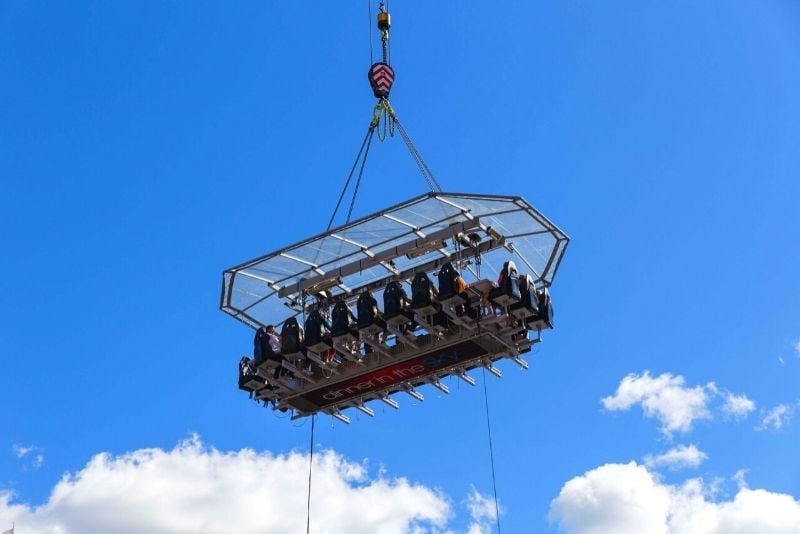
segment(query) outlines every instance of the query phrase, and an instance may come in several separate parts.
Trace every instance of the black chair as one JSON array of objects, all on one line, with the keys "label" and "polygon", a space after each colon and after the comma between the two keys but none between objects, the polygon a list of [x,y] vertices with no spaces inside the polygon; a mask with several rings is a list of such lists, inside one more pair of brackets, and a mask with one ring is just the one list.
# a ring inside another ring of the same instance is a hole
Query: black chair
[{"label": "black chair", "polygon": [[454,304],[452,305],[464,304],[468,299],[467,293],[459,290],[457,281],[460,276],[451,263],[447,262],[441,268],[438,273],[438,301],[444,304]]},{"label": "black chair", "polygon": [[425,272],[420,272],[415,275],[412,281],[412,292],[411,309],[416,313],[425,316],[429,316],[434,314],[441,310],[441,306],[437,300],[436,290],[431,280]]},{"label": "black chair", "polygon": [[521,297],[520,293],[519,284],[516,267],[513,261],[506,261],[503,265],[498,282],[498,287],[491,289],[490,298],[493,303],[498,306],[505,307],[513,304],[519,302]]},{"label": "black chair", "polygon": [[364,332],[370,334],[374,334],[386,330],[386,323],[381,316],[376,299],[372,295],[369,291],[363,291],[359,297],[357,303],[357,327],[360,332]]},{"label": "black chair", "polygon": [[304,356],[306,352],[304,345],[304,333],[295,317],[291,317],[285,321],[281,330],[281,351],[284,356],[288,358],[295,357],[302,355]]},{"label": "black chair", "polygon": [[239,376],[238,381],[239,389],[250,392],[256,392],[266,387],[266,380],[256,374],[253,362],[250,358],[244,357],[240,360],[239,367]]},{"label": "black chair", "polygon": [[267,331],[267,328],[262,326],[256,332],[254,339],[254,355],[253,364],[260,369],[265,370],[279,366],[281,362],[282,358],[280,354],[274,351],[270,343],[270,335]]},{"label": "black chair", "polygon": [[339,301],[334,306],[332,312],[331,337],[335,340],[345,340],[352,341],[358,339],[358,332],[355,319],[350,309],[344,301]]},{"label": "black chair", "polygon": [[538,299],[534,282],[531,276],[527,275],[520,275],[519,279],[520,301],[509,306],[509,313],[513,316],[519,319],[526,319],[538,313]]},{"label": "black chair", "polygon": [[319,310],[313,310],[306,319],[305,324],[305,344],[306,348],[316,353],[320,353],[331,348],[332,344],[329,328],[322,314]]},{"label": "black chair", "polygon": [[554,311],[549,293],[546,288],[537,291],[538,311],[535,315],[528,318],[526,322],[530,328],[538,330],[546,328],[552,329],[554,322]]},{"label": "black chair", "polygon": [[410,302],[401,283],[397,281],[388,283],[385,289],[383,295],[384,312],[383,317],[386,322],[396,325],[402,325],[413,321],[413,313],[410,308]]}]

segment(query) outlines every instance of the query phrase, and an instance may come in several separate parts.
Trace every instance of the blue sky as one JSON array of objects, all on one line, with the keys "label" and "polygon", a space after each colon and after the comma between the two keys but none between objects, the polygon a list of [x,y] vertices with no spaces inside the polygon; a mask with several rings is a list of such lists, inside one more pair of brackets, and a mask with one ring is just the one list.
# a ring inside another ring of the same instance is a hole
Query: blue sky
[{"label": "blue sky", "polygon": [[[800,150],[800,7],[795,1],[538,3],[393,2],[392,61],[398,75],[391,101],[446,191],[523,195],[573,238],[553,287],[557,326],[532,357],[528,373],[505,363],[503,380],[488,380],[503,532],[587,531],[566,483],[605,466],[644,465],[646,456],[693,444],[708,457],[696,468],[670,469],[650,462],[646,472],[662,488],[702,477],[711,503],[732,500],[742,484],[772,493],[800,497],[798,378],[800,374]],[[367,83],[367,16],[365,3],[35,3],[0,2],[0,244],[0,406],[0,494],[0,531],[14,518],[24,518],[7,505],[44,506],[64,473],[79,473],[98,452],[122,455],[150,447],[170,451],[195,433],[209,451],[307,452],[309,427],[256,407],[235,386],[236,362],[251,346],[252,331],[217,310],[221,270],[323,230],[371,115],[373,99]],[[454,385],[448,398],[426,390],[427,401],[345,426],[323,417],[317,424],[317,444],[352,463],[368,459],[366,479],[401,477],[450,498],[452,518],[444,529],[467,531],[471,490],[492,494],[482,390]],[[424,192],[426,186],[398,138],[373,148],[355,213],[362,215]],[[752,410],[724,411],[731,394],[753,401]]]}]

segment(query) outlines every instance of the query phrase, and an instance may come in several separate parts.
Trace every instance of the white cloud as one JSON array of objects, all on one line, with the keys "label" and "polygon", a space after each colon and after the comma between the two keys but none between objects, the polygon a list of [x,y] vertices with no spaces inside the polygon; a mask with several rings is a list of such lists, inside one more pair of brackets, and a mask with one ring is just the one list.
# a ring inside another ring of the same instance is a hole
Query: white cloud
[{"label": "white cloud", "polygon": [[780,404],[764,413],[761,422],[754,429],[758,431],[769,429],[779,430],[788,423],[794,413],[794,409],[792,406],[785,404]]},{"label": "white cloud", "polygon": [[745,395],[736,395],[729,392],[723,393],[724,401],[722,408],[722,411],[736,419],[742,419],[747,417],[751,412],[755,410],[755,402],[750,399]]},{"label": "white cloud", "polygon": [[628,464],[606,464],[568,481],[551,504],[549,518],[568,534],[602,534],[612,532],[616,534],[751,534],[795,534],[800,531],[800,502],[791,496],[759,489],[740,488],[732,500],[715,502],[709,498],[709,491],[700,479],[690,479],[679,485],[666,484],[645,467],[632,462]]},{"label": "white cloud", "polygon": [[691,445],[680,445],[667,451],[666,453],[659,455],[646,455],[644,458],[645,465],[650,468],[666,467],[673,470],[684,468],[696,468],[709,457],[702,451],[693,444]]},{"label": "white cloud", "polygon": [[712,418],[708,407],[709,399],[717,393],[717,387],[712,383],[703,386],[687,387],[683,376],[664,373],[654,378],[646,370],[642,375],[630,374],[623,378],[614,395],[602,399],[603,406],[609,411],[626,411],[638,404],[642,406],[645,416],[657,418],[661,423],[661,431],[669,437],[675,431],[688,432],[696,420]]},{"label": "white cloud", "polygon": [[795,351],[797,356],[800,357],[800,339],[799,339],[795,342],[794,347]]},{"label": "white cloud", "polygon": [[34,469],[39,469],[44,464],[45,458],[40,448],[33,445],[29,446],[24,446],[20,444],[14,444],[12,447],[12,451],[18,459],[22,460],[30,456],[31,459],[28,465],[24,466],[26,470],[29,466]]},{"label": "white cloud", "polygon": [[484,496],[473,487],[465,502],[470,514],[472,521],[468,527],[467,534],[491,534],[494,523],[496,522],[497,516],[494,500],[488,496]]},{"label": "white cloud", "polygon": [[[117,456],[98,454],[79,472],[65,475],[54,487],[48,501],[40,506],[15,503],[11,492],[0,492],[0,525],[16,523],[18,530],[29,534],[54,533],[196,533],[280,533],[305,531],[308,455],[297,453],[278,455],[245,449],[228,453],[207,447],[196,436],[171,450],[144,449]],[[450,500],[438,491],[402,478],[370,477],[364,465],[349,461],[331,450],[315,455],[311,518],[313,531],[359,533],[444,532],[453,513]],[[494,518],[493,503],[473,489],[466,502],[473,518],[472,528],[480,529]]]},{"label": "white cloud", "polygon": [[25,446],[18,444],[14,444],[12,447],[12,451],[17,458],[22,459],[31,452],[37,449],[33,446]]}]

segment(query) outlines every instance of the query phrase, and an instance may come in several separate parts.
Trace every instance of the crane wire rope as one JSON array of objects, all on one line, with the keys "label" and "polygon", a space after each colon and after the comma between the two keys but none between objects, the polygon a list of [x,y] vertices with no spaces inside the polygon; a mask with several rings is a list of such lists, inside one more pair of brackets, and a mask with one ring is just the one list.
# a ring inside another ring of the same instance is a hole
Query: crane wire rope
[{"label": "crane wire rope", "polygon": [[367,0],[368,8],[368,24],[369,32],[368,30],[369,40],[370,64],[371,66],[374,62],[373,52],[372,19],[371,6],[372,0]]},{"label": "crane wire rope", "polygon": [[[348,175],[328,224],[325,232],[329,231],[333,224],[336,215],[340,207],[345,194],[349,186],[357,166],[367,145],[371,143],[371,139],[374,133],[374,128],[372,124],[370,125],[359,150],[355,160]],[[363,172],[363,164],[360,171]]]},{"label": "crane wire rope", "polygon": [[493,488],[496,518],[498,534],[500,534],[500,520],[496,481],[494,458],[490,420],[490,416],[488,398],[488,393],[485,369],[482,367],[484,394],[486,416],[488,437]]},{"label": "crane wire rope", "polygon": [[310,534],[310,520],[311,490],[312,474],[313,456],[314,448],[315,414],[312,414],[311,419],[311,427],[310,450],[309,461],[308,484],[307,511],[307,523],[306,534]]}]

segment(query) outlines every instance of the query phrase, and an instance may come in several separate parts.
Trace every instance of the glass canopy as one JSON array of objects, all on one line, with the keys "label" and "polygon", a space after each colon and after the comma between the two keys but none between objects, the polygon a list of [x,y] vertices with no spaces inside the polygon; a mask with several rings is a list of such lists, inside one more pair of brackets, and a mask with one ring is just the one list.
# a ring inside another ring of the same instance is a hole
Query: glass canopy
[{"label": "glass canopy", "polygon": [[447,260],[461,268],[465,279],[495,278],[504,261],[513,260],[520,274],[529,274],[539,287],[551,285],[569,240],[567,235],[521,197],[432,192],[412,199],[224,271],[220,306],[222,310],[254,328],[268,324],[279,325],[289,317],[303,314],[303,300],[324,291],[329,296],[354,300],[365,289],[376,290],[391,280],[410,280],[417,271],[433,272]]}]

